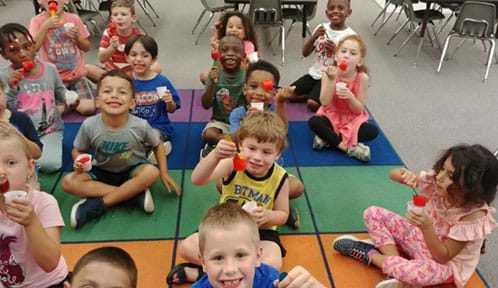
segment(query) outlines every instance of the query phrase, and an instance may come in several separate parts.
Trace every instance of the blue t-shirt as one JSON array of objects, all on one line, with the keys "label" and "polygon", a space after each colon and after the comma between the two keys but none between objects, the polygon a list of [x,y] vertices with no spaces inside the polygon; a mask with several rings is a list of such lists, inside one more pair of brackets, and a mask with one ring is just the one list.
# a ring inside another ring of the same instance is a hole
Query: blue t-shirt
[{"label": "blue t-shirt", "polygon": [[166,104],[162,99],[162,95],[158,95],[156,88],[158,87],[165,86],[171,93],[178,110],[181,106],[180,99],[176,90],[168,79],[164,75],[158,74],[153,79],[147,80],[134,79],[134,81],[136,92],[136,106],[132,113],[137,116],[148,121],[149,124],[154,128],[160,130],[162,134],[166,135],[170,140],[172,137],[174,129],[169,118]]},{"label": "blue t-shirt", "polygon": [[[229,119],[230,129],[229,134],[234,134],[238,128],[239,128],[242,121],[246,116],[247,112],[247,106],[242,106],[235,108],[230,114]],[[266,111],[273,112],[274,112],[275,109],[273,104],[269,104]]]},{"label": "blue t-shirt", "polygon": [[[262,263],[259,267],[256,267],[253,286],[255,288],[274,288],[273,282],[279,278],[279,274],[277,270],[272,267]],[[193,288],[214,288],[208,281],[208,277],[206,273],[205,275],[191,286]]]}]

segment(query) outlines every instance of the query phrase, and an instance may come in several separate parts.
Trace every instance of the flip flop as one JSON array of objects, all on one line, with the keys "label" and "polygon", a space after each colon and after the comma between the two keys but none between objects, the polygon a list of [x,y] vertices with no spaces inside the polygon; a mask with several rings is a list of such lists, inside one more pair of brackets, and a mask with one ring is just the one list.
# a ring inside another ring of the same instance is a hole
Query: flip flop
[{"label": "flip flop", "polygon": [[[197,269],[198,275],[196,281],[198,280],[205,274],[203,270],[202,266],[196,264],[190,263],[180,263],[173,267],[167,276],[166,281],[170,288],[173,284],[181,284],[188,283],[186,274],[185,269],[186,267],[190,268],[194,268]],[[178,282],[173,282],[173,279],[176,274],[178,278]]]}]

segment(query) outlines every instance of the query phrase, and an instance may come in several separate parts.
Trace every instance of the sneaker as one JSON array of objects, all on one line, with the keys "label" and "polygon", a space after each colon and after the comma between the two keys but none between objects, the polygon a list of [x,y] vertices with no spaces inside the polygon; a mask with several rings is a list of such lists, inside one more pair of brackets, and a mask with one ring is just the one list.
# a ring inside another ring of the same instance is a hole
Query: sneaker
[{"label": "sneaker", "polygon": [[357,238],[351,235],[345,235],[334,239],[333,246],[335,250],[346,256],[350,256],[368,265],[370,264],[371,260],[369,254],[372,250],[376,249],[374,245],[364,242]]},{"label": "sneaker", "polygon": [[359,142],[357,146],[349,147],[348,148],[346,152],[347,156],[356,158],[362,161],[367,162],[371,159],[370,151],[369,147]]},{"label": "sneaker", "polygon": [[[171,153],[172,149],[172,145],[170,141],[166,141],[162,143],[164,144],[163,145],[165,150],[165,155],[167,156]],[[151,164],[156,165],[158,164],[154,154],[152,150],[151,152],[149,152],[148,160]]]},{"label": "sneaker", "polygon": [[326,148],[330,147],[329,146],[324,140],[319,137],[315,135],[313,139],[312,149],[313,148],[315,150],[320,150]]},{"label": "sneaker", "polygon": [[297,229],[300,227],[300,219],[299,214],[297,208],[289,206],[289,213],[286,225],[292,228]]},{"label": "sneaker", "polygon": [[145,191],[139,194],[132,199],[132,201],[133,205],[139,208],[144,210],[147,213],[152,213],[155,209],[151,193],[149,188],[148,187]]},{"label": "sneaker", "polygon": [[70,217],[71,227],[76,229],[80,227],[91,219],[99,217],[105,213],[107,209],[104,204],[103,199],[99,197],[100,198],[88,198],[82,199],[72,206]]},{"label": "sneaker", "polygon": [[387,277],[378,282],[375,288],[420,288],[420,286],[416,286],[406,283],[400,281],[391,277]]},{"label": "sneaker", "polygon": [[216,148],[216,145],[211,145],[207,143],[206,143],[204,147],[200,151],[200,159],[202,159],[206,157],[210,152]]}]

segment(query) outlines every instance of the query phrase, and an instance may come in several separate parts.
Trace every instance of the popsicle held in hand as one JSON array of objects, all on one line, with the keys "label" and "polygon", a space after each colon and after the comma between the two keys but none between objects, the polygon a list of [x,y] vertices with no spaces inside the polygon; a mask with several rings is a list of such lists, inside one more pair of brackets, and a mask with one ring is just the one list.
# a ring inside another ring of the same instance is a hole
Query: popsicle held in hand
[{"label": "popsicle held in hand", "polygon": [[117,31],[116,33],[117,25],[117,24],[113,22],[110,22],[108,26],[108,30],[110,35],[109,35],[110,37],[117,36]]},{"label": "popsicle held in hand", "polygon": [[218,59],[220,58],[220,54],[218,50],[216,49],[211,52],[211,57],[213,60],[213,67],[217,67],[218,65]]},{"label": "popsicle held in hand", "polygon": [[48,9],[51,17],[57,16],[56,15],[58,8],[58,3],[55,1],[50,1],[48,4]]},{"label": "popsicle held in hand", "polygon": [[1,184],[0,185],[0,193],[2,194],[6,193],[9,190],[10,186],[8,179],[7,178],[4,180],[6,181]]},{"label": "popsicle held in hand", "polygon": [[264,80],[262,81],[263,87],[263,89],[267,91],[270,91],[274,89],[280,89],[281,87],[274,84],[272,80]]}]

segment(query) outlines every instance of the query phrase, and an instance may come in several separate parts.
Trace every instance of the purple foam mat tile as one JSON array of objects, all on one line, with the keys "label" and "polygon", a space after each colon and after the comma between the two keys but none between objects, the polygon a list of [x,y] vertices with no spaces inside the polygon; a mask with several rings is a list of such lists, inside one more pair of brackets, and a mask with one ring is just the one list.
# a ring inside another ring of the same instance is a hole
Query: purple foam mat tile
[{"label": "purple foam mat tile", "polygon": [[308,119],[312,116],[316,114],[308,110],[306,103],[286,103],[286,108],[288,119],[288,121],[308,121]]},{"label": "purple foam mat tile", "polygon": [[191,107],[192,99],[192,90],[190,89],[177,89],[181,102],[181,108],[176,111],[173,113],[168,115],[171,121],[174,122],[189,122],[190,116]]},{"label": "purple foam mat tile", "polygon": [[210,109],[204,109],[201,104],[201,98],[203,91],[204,90],[194,90],[193,104],[192,107],[193,107],[192,112],[191,122],[208,122],[210,119],[212,114],[212,110]]},{"label": "purple foam mat tile", "polygon": [[88,116],[84,116],[74,111],[70,111],[64,113],[62,118],[65,123],[82,123]]}]

